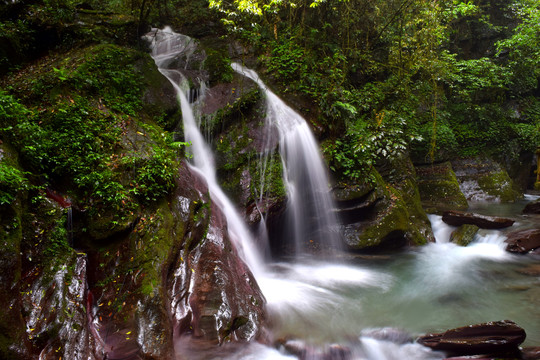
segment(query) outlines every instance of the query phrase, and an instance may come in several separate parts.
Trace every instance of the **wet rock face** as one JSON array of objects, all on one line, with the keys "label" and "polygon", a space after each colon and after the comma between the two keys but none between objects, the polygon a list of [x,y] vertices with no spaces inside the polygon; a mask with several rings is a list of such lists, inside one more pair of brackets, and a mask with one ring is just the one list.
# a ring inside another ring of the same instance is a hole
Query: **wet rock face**
[{"label": "wet rock face", "polygon": [[527,253],[536,249],[540,248],[540,229],[529,229],[520,231],[512,232],[508,234],[508,239],[505,241],[507,244],[506,250],[511,252],[520,253]]},{"label": "wet rock face", "polygon": [[7,310],[0,313],[0,358],[34,359],[40,356],[44,359],[72,358],[91,359],[175,359],[174,338],[181,336],[198,338],[211,344],[257,339],[261,336],[265,320],[264,299],[250,271],[240,258],[235,246],[228,237],[225,219],[218,207],[210,201],[205,183],[184,164],[179,174],[177,191],[170,199],[141,214],[139,221],[129,234],[108,238],[110,242],[92,246],[86,241],[85,249],[72,250],[66,245],[52,254],[43,250],[50,248],[52,238],[62,235],[64,209],[47,198],[34,217],[27,217],[28,225],[23,232],[18,231],[13,252],[5,251],[0,254],[0,304]]},{"label": "wet rock face", "polygon": [[28,314],[25,318],[28,337],[33,344],[34,349],[40,349],[39,356],[44,359],[51,359],[59,357],[66,358],[76,358],[95,359],[94,344],[88,340],[90,328],[86,308],[86,282],[87,260],[85,256],[72,256],[69,262],[55,271],[51,280],[45,272],[28,283],[29,287],[22,298],[23,311]]},{"label": "wet rock face", "polygon": [[[171,303],[171,312],[175,324],[175,335],[191,334],[195,337],[218,343],[251,340],[260,337],[265,317],[263,308],[265,300],[250,270],[240,258],[236,246],[228,236],[226,218],[216,204],[212,203],[208,208],[208,217],[203,226],[189,228],[187,235],[191,236],[190,232],[198,232],[197,227],[204,231],[203,236],[196,245],[192,242],[186,243],[170,266],[167,278],[167,290]],[[189,173],[182,181],[186,183],[197,184],[195,190],[203,194],[208,191],[199,180],[193,180],[195,176]],[[187,198],[186,187],[179,186],[178,196]]]},{"label": "wet rock face", "polygon": [[265,300],[250,270],[239,257],[237,250],[228,235],[225,217],[215,203],[208,208],[210,217],[204,227],[205,233],[195,248],[192,243],[182,249],[174,261],[167,276],[167,290],[171,303],[171,314],[176,325],[175,335],[191,334],[197,338],[217,343],[252,340],[260,335],[265,317],[263,307]]},{"label": "wet rock face", "polygon": [[524,330],[513,322],[507,320],[467,326],[450,330],[443,333],[431,334],[423,336],[418,339],[419,343],[430,348],[447,352],[455,355],[496,354],[503,354],[509,352],[514,352],[518,353],[518,347],[525,339],[526,335]]},{"label": "wet rock face", "polygon": [[462,212],[456,211],[447,211],[443,213],[442,220],[446,223],[453,226],[459,226],[467,224],[475,225],[480,228],[487,229],[500,229],[512,226],[515,220],[505,218],[488,216],[471,213]]}]

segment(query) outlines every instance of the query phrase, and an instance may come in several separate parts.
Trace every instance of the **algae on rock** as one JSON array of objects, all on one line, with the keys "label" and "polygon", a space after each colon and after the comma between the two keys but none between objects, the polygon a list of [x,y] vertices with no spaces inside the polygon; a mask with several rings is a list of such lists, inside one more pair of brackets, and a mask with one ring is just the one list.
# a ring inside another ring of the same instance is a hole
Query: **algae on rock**
[{"label": "algae on rock", "polygon": [[420,196],[422,201],[422,205],[426,208],[428,212],[438,212],[446,210],[463,210],[468,208],[467,200],[461,191],[457,178],[449,162],[443,162],[445,163],[416,166],[417,179]]},{"label": "algae on rock", "polygon": [[450,234],[450,241],[460,246],[466,246],[470,244],[473,240],[479,229],[479,227],[475,225],[469,224],[465,224],[460,226]]},{"label": "algae on rock", "polygon": [[513,202],[523,197],[522,193],[510,177],[507,172],[500,164],[488,157],[478,157],[474,158],[453,160],[452,164],[463,192],[469,200],[478,201],[490,201]]},{"label": "algae on rock", "polygon": [[[409,245],[422,245],[431,240],[433,236],[423,218],[427,218],[425,214],[418,210],[418,205],[408,205],[405,199],[411,200],[409,195],[386,182],[376,170],[372,168],[372,177],[375,181],[371,184],[347,185],[340,184],[334,192],[338,202],[338,210],[344,223],[342,227],[344,236],[344,240],[349,249],[354,250],[385,249],[394,249]],[[400,185],[405,189],[406,181]]]}]

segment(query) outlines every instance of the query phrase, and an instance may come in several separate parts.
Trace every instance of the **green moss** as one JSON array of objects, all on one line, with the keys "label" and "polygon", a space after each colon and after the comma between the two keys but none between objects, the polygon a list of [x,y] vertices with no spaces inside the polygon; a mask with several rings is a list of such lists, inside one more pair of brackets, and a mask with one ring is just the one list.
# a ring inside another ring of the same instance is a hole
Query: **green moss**
[{"label": "green moss", "polygon": [[422,219],[418,215],[413,209],[410,209],[403,196],[402,191],[386,183],[380,174],[376,171],[372,169],[372,176],[373,182],[371,186],[371,192],[360,191],[365,202],[372,204],[370,212],[374,218],[354,225],[354,230],[344,237],[349,248],[353,250],[359,250],[373,248],[385,248],[389,249],[403,246],[407,244],[414,245],[421,245],[426,243],[428,236],[424,234],[420,223]]},{"label": "green moss", "polygon": [[8,204],[14,202],[18,193],[25,190],[29,189],[29,184],[27,180],[22,171],[21,171],[15,167],[6,164],[0,161],[0,206]]},{"label": "green moss", "polygon": [[266,169],[262,169],[262,164],[255,161],[251,162],[250,173],[252,174],[250,190],[251,190],[251,195],[254,200],[259,199],[262,192],[266,198],[283,198],[288,194],[283,179],[283,164],[280,156],[278,152],[274,152],[268,156]]},{"label": "green moss", "polygon": [[109,44],[102,44],[68,52],[63,59],[45,60],[29,70],[26,77],[11,79],[16,93],[27,106],[23,106],[15,98],[4,93],[0,94],[1,107],[6,116],[0,127],[0,132],[18,148],[29,170],[42,176],[50,186],[63,188],[83,207],[90,203],[88,215],[93,216],[98,215],[113,225],[101,224],[98,218],[95,227],[99,232],[109,226],[114,233],[114,228],[123,228],[134,220],[134,212],[140,203],[146,205],[157,201],[169,193],[174,187],[174,178],[178,166],[176,159],[181,154],[174,145],[171,136],[153,123],[149,117],[155,115],[162,119],[163,113],[154,112],[146,113],[143,104],[143,89],[151,79],[146,79],[139,62],[155,68],[148,55],[131,49]]},{"label": "green moss", "polygon": [[501,171],[490,173],[485,175],[478,178],[478,183],[481,189],[490,195],[498,197],[501,201],[506,202],[512,202],[522,198],[521,192],[516,189],[516,186],[506,171],[502,170]]},{"label": "green moss", "polygon": [[214,135],[226,128],[232,127],[239,121],[245,121],[250,111],[261,99],[261,93],[259,88],[255,87],[246,91],[242,89],[238,90],[232,89],[232,91],[241,95],[232,102],[227,104],[208,117],[206,123],[204,130]]},{"label": "green moss", "polygon": [[227,83],[232,81],[233,79],[234,72],[230,65],[231,61],[225,52],[221,50],[211,49],[209,48],[205,50],[207,56],[204,62],[204,68],[208,71],[210,84],[213,85],[220,83]]},{"label": "green moss", "polygon": [[446,162],[441,164],[416,167],[418,188],[423,206],[434,211],[452,209],[466,209],[468,205],[467,201],[460,189],[457,178],[449,162]]},{"label": "green moss", "polygon": [[479,229],[477,225],[464,224],[466,225],[462,225],[452,232],[450,237],[450,241],[455,243],[460,246],[466,246],[470,244],[473,240]]}]

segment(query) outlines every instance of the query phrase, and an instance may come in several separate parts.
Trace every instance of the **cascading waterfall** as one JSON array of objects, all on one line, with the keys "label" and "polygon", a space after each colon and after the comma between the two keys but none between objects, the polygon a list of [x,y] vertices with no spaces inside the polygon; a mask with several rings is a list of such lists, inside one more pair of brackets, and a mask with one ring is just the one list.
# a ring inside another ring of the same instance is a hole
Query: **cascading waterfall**
[{"label": "cascading waterfall", "polygon": [[266,97],[267,109],[266,124],[267,128],[277,127],[279,134],[279,147],[284,169],[284,181],[286,185],[288,194],[288,231],[286,237],[291,234],[295,244],[297,254],[305,253],[308,244],[312,241],[331,249],[339,249],[341,243],[338,228],[338,222],[334,211],[335,207],[329,191],[329,182],[325,166],[316,141],[305,119],[286,104],[266,86],[255,72],[237,63],[231,64],[235,71],[255,81],[264,92]]},{"label": "cascading waterfall", "polygon": [[215,165],[211,150],[200,131],[199,127],[195,120],[194,114],[186,93],[189,92],[189,87],[185,78],[179,70],[166,68],[180,55],[189,57],[193,52],[195,46],[191,38],[172,32],[169,27],[161,31],[157,31],[151,39],[152,49],[152,56],[159,70],[171,83],[175,89],[181,106],[185,140],[191,143],[190,149],[192,153],[193,169],[199,172],[207,182],[212,201],[215,201],[222,210],[227,219],[229,235],[243,258],[255,276],[260,275],[263,271],[264,264],[260,255],[243,220],[230,200],[218,184]]},{"label": "cascading waterfall", "polygon": [[[255,276],[266,298],[268,314],[272,321],[272,331],[276,338],[287,337],[303,341],[324,354],[330,343],[344,344],[351,352],[352,359],[373,360],[396,360],[400,359],[437,360],[445,358],[444,354],[432,351],[410,341],[379,336],[386,327],[407,329],[404,335],[424,333],[435,328],[440,330],[475,323],[507,318],[528,325],[527,333],[540,338],[540,326],[529,321],[540,313],[535,303],[527,300],[527,291],[504,291],[514,285],[518,274],[507,269],[518,264],[504,250],[504,235],[497,231],[482,231],[468,247],[460,247],[447,241],[453,228],[443,223],[440,216],[429,216],[438,242],[402,254],[398,257],[382,259],[375,258],[338,264],[299,257],[295,262],[262,265],[263,261],[241,217],[218,185],[212,152],[200,131],[190,102],[186,95],[188,90],[181,71],[174,69],[177,57],[189,58],[194,51],[193,44],[189,38],[166,29],[153,35],[153,56],[160,70],[171,82],[177,91],[183,114],[185,140],[191,142],[193,168],[205,177],[213,201],[219,204],[227,218],[230,235]],[[329,195],[327,178],[317,145],[305,121],[266,87],[254,72],[235,63],[234,69],[255,81],[266,93],[268,110],[267,127],[270,132],[279,134],[280,148],[290,199],[290,216],[294,218],[294,229],[289,232],[298,242],[298,252],[303,253],[305,242],[317,237],[338,241],[332,201]],[[224,355],[222,347],[215,350],[215,357],[205,355],[200,359],[298,359],[276,349],[256,343],[243,344],[240,351]],[[263,180],[269,153],[263,151],[261,169]],[[520,286],[533,286],[535,279],[519,278]],[[518,312],[508,304],[522,307]],[[264,189],[258,189],[262,201]],[[271,140],[264,147],[269,151]],[[496,272],[497,276],[485,276]]]}]

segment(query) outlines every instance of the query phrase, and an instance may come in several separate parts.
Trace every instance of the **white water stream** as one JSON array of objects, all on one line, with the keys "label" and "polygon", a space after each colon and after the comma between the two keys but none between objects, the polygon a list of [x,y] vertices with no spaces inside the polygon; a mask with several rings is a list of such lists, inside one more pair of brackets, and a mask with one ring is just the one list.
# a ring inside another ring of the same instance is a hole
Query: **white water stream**
[{"label": "white water stream", "polygon": [[223,191],[217,181],[215,164],[212,151],[206,142],[200,131],[199,126],[195,119],[192,108],[186,95],[189,90],[186,80],[179,69],[168,69],[167,66],[180,54],[193,52],[194,43],[189,37],[172,32],[169,27],[152,35],[152,55],[160,72],[171,82],[175,89],[181,106],[185,141],[190,142],[190,150],[193,156],[193,169],[199,172],[206,181],[211,195],[211,201],[215,201],[227,218],[229,235],[243,259],[248,265],[256,277],[264,273],[263,267],[264,263],[253,241],[245,223],[233,204]]},{"label": "white water stream", "polygon": [[[372,360],[396,360],[407,359],[422,360],[443,359],[444,355],[403,339],[416,334],[441,331],[454,327],[509,318],[525,328],[532,345],[540,345],[540,311],[535,301],[540,295],[538,279],[521,275],[516,271],[531,263],[504,252],[504,234],[498,231],[482,232],[468,247],[460,247],[448,242],[452,228],[443,223],[440,216],[430,216],[437,243],[395,255],[353,259],[345,263],[299,258],[293,263],[264,264],[251,234],[229,199],[225,196],[218,183],[211,150],[201,134],[182,85],[181,70],[166,68],[181,51],[192,51],[190,39],[164,29],[155,36],[153,54],[156,64],[176,88],[182,107],[185,138],[190,141],[194,167],[207,180],[212,200],[219,204],[227,217],[230,234],[246,262],[252,270],[266,298],[274,336],[298,339],[323,354],[332,343],[342,344],[350,351],[353,359]],[[299,239],[298,251],[303,252],[302,242],[318,234],[333,237],[336,220],[329,209],[334,209],[328,194],[328,183],[317,145],[303,119],[269,90],[252,70],[235,65],[235,70],[253,79],[264,89],[268,103],[268,126],[277,126],[281,137],[280,145],[290,197],[291,215],[294,219],[294,237]],[[280,350],[253,343],[231,348],[223,347],[201,354],[200,359],[297,359]],[[326,209],[323,213],[314,210],[306,216],[318,219],[319,228],[312,232],[312,220],[306,220],[305,206]],[[317,170],[317,180],[295,172],[306,167]],[[318,160],[306,160],[306,152],[317,155]],[[314,195],[304,193],[305,188],[310,188]]]},{"label": "white water stream", "polygon": [[255,72],[237,63],[231,64],[235,71],[253,80],[263,91],[266,98],[267,109],[266,124],[267,128],[277,127],[280,136],[279,145],[284,171],[284,181],[288,194],[288,230],[283,236],[293,237],[297,255],[305,254],[309,240],[315,240],[325,248],[339,249],[341,243],[338,230],[338,222],[334,212],[335,206],[329,191],[329,181],[326,168],[321,156],[318,144],[304,118],[290,107],[266,86]]}]

